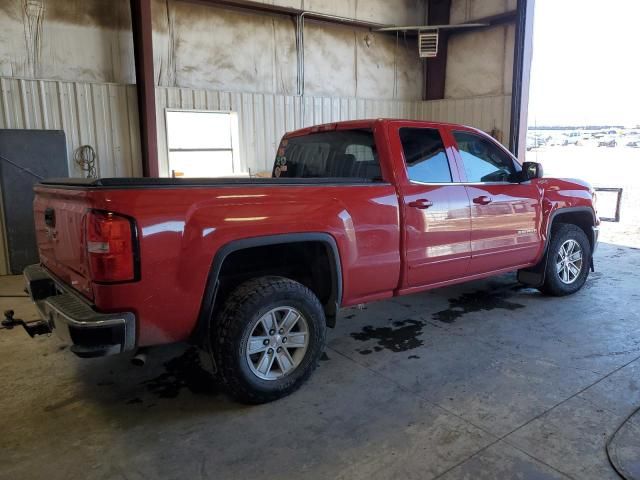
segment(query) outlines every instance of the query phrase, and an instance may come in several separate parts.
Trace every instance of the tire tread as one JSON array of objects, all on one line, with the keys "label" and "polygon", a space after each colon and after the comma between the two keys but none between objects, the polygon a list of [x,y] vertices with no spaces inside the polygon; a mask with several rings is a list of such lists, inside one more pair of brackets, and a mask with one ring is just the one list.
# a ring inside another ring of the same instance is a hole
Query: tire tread
[{"label": "tire tread", "polygon": [[[574,224],[564,223],[557,223],[552,226],[544,283],[539,289],[542,293],[553,296],[563,296],[575,293],[581,289],[587,279],[591,262],[591,247],[588,238],[582,229],[578,226]],[[555,253],[560,243],[570,238],[573,238],[579,242],[583,248],[584,256],[583,273],[581,273],[582,278],[578,279],[574,284],[568,285],[562,284],[558,278],[555,269]]]},{"label": "tire tread", "polygon": [[[244,403],[256,404],[269,402],[278,399],[295,391],[307,380],[317,366],[319,357],[324,347],[325,335],[324,324],[320,329],[319,352],[315,352],[315,357],[306,368],[302,375],[292,377],[282,384],[277,391],[266,392],[251,388],[240,378],[235,366],[237,353],[233,346],[237,338],[242,335],[246,324],[237,317],[240,312],[254,311],[260,307],[260,303],[275,293],[286,292],[296,292],[304,296],[309,301],[315,304],[315,308],[322,312],[322,306],[313,292],[302,284],[284,277],[266,276],[250,280],[240,285],[228,296],[223,308],[217,318],[216,327],[214,331],[214,351],[221,378],[231,396]],[[309,324],[310,329],[315,327]],[[321,322],[325,320],[323,315]]]}]

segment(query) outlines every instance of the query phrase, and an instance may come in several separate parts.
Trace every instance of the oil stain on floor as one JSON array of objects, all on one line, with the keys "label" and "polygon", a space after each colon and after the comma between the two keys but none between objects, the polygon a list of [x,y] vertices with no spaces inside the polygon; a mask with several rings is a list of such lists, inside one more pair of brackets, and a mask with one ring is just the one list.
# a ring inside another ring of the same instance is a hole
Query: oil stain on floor
[{"label": "oil stain on floor", "polygon": [[372,340],[377,340],[377,345],[370,349],[359,350],[359,353],[366,355],[386,349],[395,352],[402,352],[416,348],[423,345],[423,341],[419,338],[426,323],[422,321],[412,319],[393,321],[389,327],[379,327],[365,326],[362,331],[350,334],[353,339],[364,342]]},{"label": "oil stain on floor", "polygon": [[172,359],[164,364],[165,372],[155,378],[144,382],[149,392],[160,398],[176,398],[184,388],[194,394],[215,394],[218,390],[218,385],[213,376],[201,366],[198,353],[195,349],[190,349],[180,356]]},{"label": "oil stain on floor", "polygon": [[523,308],[526,306],[509,300],[510,294],[508,291],[504,291],[498,290],[494,291],[488,290],[480,290],[475,292],[463,294],[457,298],[449,299],[449,308],[432,314],[432,319],[447,323],[452,323],[465,314],[482,311],[490,311],[496,309],[514,310]]}]

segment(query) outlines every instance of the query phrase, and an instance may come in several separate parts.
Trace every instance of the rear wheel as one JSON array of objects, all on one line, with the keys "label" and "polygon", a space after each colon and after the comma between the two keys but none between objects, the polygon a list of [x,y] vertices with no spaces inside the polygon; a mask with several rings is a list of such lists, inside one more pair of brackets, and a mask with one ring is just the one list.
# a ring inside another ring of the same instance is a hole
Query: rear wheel
[{"label": "rear wheel", "polygon": [[212,341],[215,346],[216,361],[223,381],[232,396],[245,403],[262,403],[274,400],[292,393],[309,377],[316,366],[324,348],[326,324],[323,308],[316,296],[302,284],[282,277],[263,277],[243,283],[230,294],[219,317]]},{"label": "rear wheel", "polygon": [[560,224],[553,229],[549,248],[544,283],[540,290],[545,293],[557,296],[562,296],[574,293],[582,288],[588,276],[591,263],[591,247],[588,239],[583,230],[576,225],[568,224]]}]

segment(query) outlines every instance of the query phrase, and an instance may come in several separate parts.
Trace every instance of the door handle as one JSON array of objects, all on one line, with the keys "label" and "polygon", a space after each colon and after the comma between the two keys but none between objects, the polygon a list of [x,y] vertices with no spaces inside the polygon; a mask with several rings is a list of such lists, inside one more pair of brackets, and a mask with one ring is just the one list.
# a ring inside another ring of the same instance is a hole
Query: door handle
[{"label": "door handle", "polygon": [[433,204],[432,202],[426,199],[418,199],[410,202],[409,201],[408,206],[420,209],[426,209],[432,206]]},{"label": "door handle", "polygon": [[472,199],[475,204],[484,205],[490,204],[492,202],[492,198],[488,196],[484,195]]}]

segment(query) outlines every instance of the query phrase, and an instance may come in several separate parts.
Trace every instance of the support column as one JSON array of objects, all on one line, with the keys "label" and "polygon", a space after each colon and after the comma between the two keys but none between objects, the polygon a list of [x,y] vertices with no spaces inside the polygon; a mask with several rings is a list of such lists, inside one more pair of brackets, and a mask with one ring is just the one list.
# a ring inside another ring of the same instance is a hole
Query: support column
[{"label": "support column", "polygon": [[530,80],[533,45],[533,29],[535,0],[518,0],[514,52],[512,97],[509,148],[513,154],[523,161],[526,153],[526,139]]},{"label": "support column", "polygon": [[[445,98],[445,89],[448,41],[449,33],[445,30],[439,31],[438,48],[438,55],[434,58],[430,58],[426,60],[425,85],[425,100],[437,100]],[[428,25],[444,25],[449,24],[450,18],[451,0],[429,0],[428,5]]]},{"label": "support column", "polygon": [[155,83],[153,67],[152,29],[151,0],[130,0],[134,49],[137,95],[142,156],[142,163],[143,177],[159,177],[155,92]]}]

